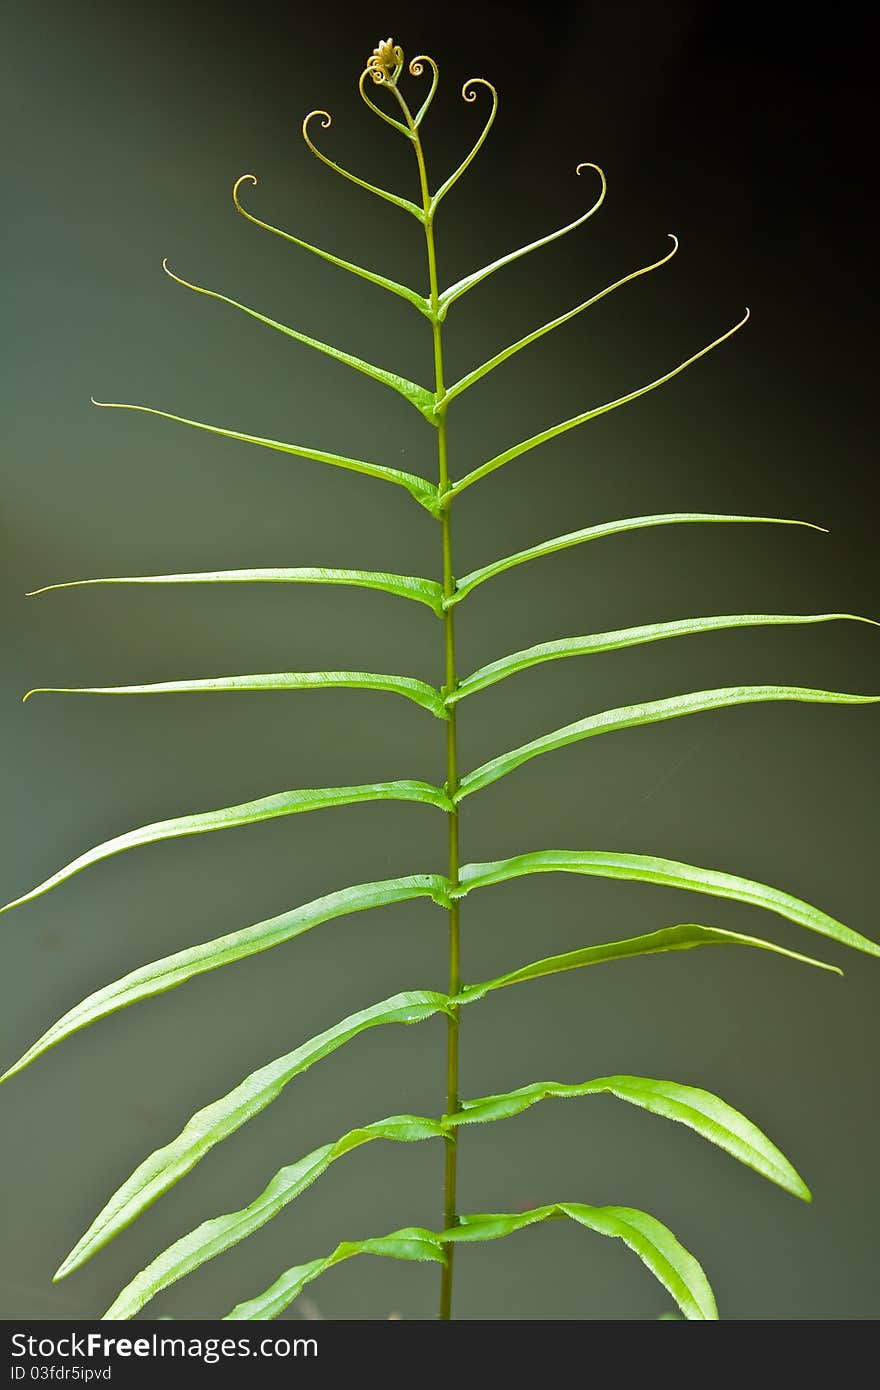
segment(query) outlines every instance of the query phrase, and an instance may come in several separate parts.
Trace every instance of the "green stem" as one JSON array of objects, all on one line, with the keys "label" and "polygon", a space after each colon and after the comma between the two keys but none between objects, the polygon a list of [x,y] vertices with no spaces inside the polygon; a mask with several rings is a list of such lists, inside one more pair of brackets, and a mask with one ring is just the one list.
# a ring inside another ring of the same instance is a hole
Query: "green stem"
[{"label": "green stem", "polygon": [[[459,1018],[457,1008],[447,1019],[447,1089],[446,1114],[451,1115],[460,1109],[458,1070]],[[444,1229],[448,1230],[457,1224],[456,1194],[458,1130],[452,1129],[446,1140],[444,1191]],[[449,910],[449,995],[456,996],[461,989],[459,905],[456,900]],[[447,727],[447,791],[451,797],[459,786],[456,745],[456,708],[454,704],[449,708]],[[449,607],[444,614],[446,693],[456,690],[454,609]],[[459,830],[457,805],[448,815],[449,880],[455,886],[459,881]],[[444,596],[450,597],[454,584],[451,566],[450,512],[446,507],[441,516],[443,552],[443,578]],[[451,1315],[454,1245],[446,1245],[447,1260],[442,1272],[440,1319],[449,1319]],[[445,424],[443,419],[439,432],[439,449],[442,474],[446,451]]]},{"label": "green stem", "polygon": [[[442,581],[444,598],[451,599],[455,586],[452,556],[445,392],[439,296],[433,226],[433,213],[423,152],[418,132],[407,104],[395,87],[394,92],[403,113],[413,140],[418,166],[425,230],[429,278],[429,301],[433,335],[438,449],[438,477],[442,554]],[[456,1204],[457,1158],[457,1130],[452,1129],[446,1138],[443,1207],[444,1230],[448,1230],[458,1224]],[[447,1018],[447,1083],[446,1114],[455,1114],[460,1108],[458,1072],[459,1042],[458,1009]],[[461,989],[459,904],[455,901],[449,910],[449,995],[456,996]],[[444,612],[445,693],[449,695],[457,689],[458,681],[455,663],[455,609],[450,606]],[[459,786],[456,743],[456,706],[448,707],[446,726],[447,793],[453,797]],[[457,806],[448,813],[448,878],[453,887],[459,884],[459,823]],[[446,1260],[442,1270],[439,1319],[451,1319],[454,1244],[446,1244]]]}]

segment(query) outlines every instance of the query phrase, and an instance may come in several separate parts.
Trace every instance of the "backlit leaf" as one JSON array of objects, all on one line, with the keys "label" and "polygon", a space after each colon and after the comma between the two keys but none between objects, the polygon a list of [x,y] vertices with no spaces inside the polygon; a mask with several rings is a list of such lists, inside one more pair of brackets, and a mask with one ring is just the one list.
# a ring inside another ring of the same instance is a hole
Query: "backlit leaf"
[{"label": "backlit leaf", "polygon": [[693,891],[767,909],[803,927],[870,955],[880,956],[880,946],[810,904],[779,889],[731,874],[648,855],[599,851],[544,850],[528,853],[505,860],[464,866],[460,874],[461,886],[452,896],[463,896],[474,889],[505,881],[524,874],[547,872],[569,872],[594,876],[638,881]]},{"label": "backlit leaf", "polygon": [[781,701],[842,704],[866,704],[880,702],[880,697],[785,686],[743,686],[700,691],[627,706],[602,712],[570,724],[492,759],[463,777],[455,796],[458,801],[504,777],[532,758],[582,740],[603,734],[742,704]]},{"label": "backlit leaf", "polygon": [[0,914],[35,899],[92,864],[138,846],[178,837],[247,825],[282,816],[377,800],[398,800],[419,802],[449,809],[450,803],[443,789],[416,781],[399,781],[356,786],[288,791],[218,810],[182,816],[151,823],[101,843],[80,855],[28,892],[0,907]]}]

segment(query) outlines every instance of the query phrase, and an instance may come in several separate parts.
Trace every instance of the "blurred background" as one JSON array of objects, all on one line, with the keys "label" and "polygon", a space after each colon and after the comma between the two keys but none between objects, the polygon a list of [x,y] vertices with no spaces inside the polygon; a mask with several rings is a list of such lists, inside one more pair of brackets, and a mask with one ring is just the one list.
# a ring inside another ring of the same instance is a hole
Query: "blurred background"
[{"label": "blurred background", "polygon": [[[675,231],[680,255],[508,363],[461,399],[450,417],[450,452],[456,476],[535,431],[654,379],[751,311],[748,328],[666,387],[524,457],[465,494],[454,516],[458,573],[556,534],[602,520],[674,509],[802,517],[830,528],[682,527],[632,533],[524,566],[478,590],[459,613],[461,672],[539,640],[703,613],[841,611],[879,617],[866,169],[870,124],[858,32],[813,32],[757,6],[327,4],[301,7],[9,0],[4,27],[6,309],[2,575],[3,899],[16,896],[91,844],[154,819],[236,803],[284,789],[443,775],[443,729],[424,711],[388,695],[352,691],[110,699],[19,696],[31,685],[109,684],[287,669],[377,669],[441,681],[441,628],[425,608],[366,591],[279,586],[90,588],[25,599],[26,589],[79,577],[257,566],[326,565],[438,574],[438,528],[401,489],[131,412],[95,411],[88,397],[130,402],[434,475],[434,433],[401,397],[162,275],[163,255],[177,273],[419,381],[431,381],[430,331],[410,306],[245,223],[229,201],[238,174],[259,175],[246,200],[254,215],[423,289],[422,235],[413,220],[331,174],[302,145],[298,123],[315,106],[334,112],[320,147],[363,177],[415,196],[411,151],[360,105],[355,79],[380,36],[437,56],[443,79],[424,136],[435,186],[469,149],[484,115],[458,96],[464,78],[485,73],[501,90],[497,127],[437,219],[441,282],[446,283],[575,217],[595,194],[574,165],[593,159],[609,173],[607,204],[575,235],[501,272],[454,307],[446,333],[449,379],[663,251]],[[647,886],[542,874],[475,895],[463,910],[464,978],[475,981],[545,955],[691,920],[771,938],[844,966],[844,980],[757,952],[692,952],[547,979],[488,999],[462,1019],[462,1092],[472,1097],[546,1079],[574,1082],[618,1071],[672,1078],[716,1091],[767,1129],[814,1189],[805,1207],[687,1132],[608,1098],[544,1104],[516,1120],[464,1132],[459,1173],[462,1210],[513,1210],[557,1199],[643,1206],[668,1224],[703,1263],[727,1319],[870,1319],[877,1316],[879,964],[742,906]],[[445,988],[445,917],[418,902],[352,917],[118,1015],[67,1042],[2,1090],[0,1317],[92,1319],[152,1255],[203,1219],[248,1203],[279,1167],[357,1124],[402,1111],[436,1114],[443,1108],[445,1030],[441,1021],[370,1031],[301,1078],[80,1273],[54,1287],[50,1275],[114,1188],[198,1108],[342,1016],[404,988]],[[464,806],[463,857],[476,861],[544,847],[632,850],[731,871],[791,890],[876,939],[878,709],[760,704],[619,734],[535,760]],[[8,1064],[75,1001],[138,965],[361,881],[444,868],[445,826],[432,808],[380,803],[153,846],[97,867],[2,921],[2,1059]],[[880,641],[869,626],[840,624],[721,633],[542,666],[467,701],[459,717],[463,768],[596,710],[701,688],[749,681],[880,691]],[[344,1159],[268,1228],[149,1304],[143,1317],[213,1318],[335,1242],[440,1220],[441,1148],[373,1144]],[[628,1250],[554,1222],[457,1255],[456,1314],[465,1319],[652,1319],[670,1300]],[[386,1261],[354,1261],[315,1285],[288,1318],[433,1318],[438,1271]]]}]

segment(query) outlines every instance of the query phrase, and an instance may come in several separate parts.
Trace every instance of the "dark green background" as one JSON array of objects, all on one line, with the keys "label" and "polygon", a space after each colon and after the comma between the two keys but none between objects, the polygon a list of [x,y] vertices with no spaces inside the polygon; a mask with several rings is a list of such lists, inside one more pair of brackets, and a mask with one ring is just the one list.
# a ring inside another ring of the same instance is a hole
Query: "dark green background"
[{"label": "dark green background", "polygon": [[[412,195],[411,152],[359,105],[354,80],[380,32],[439,58],[444,78],[425,136],[435,184],[459,161],[481,119],[456,90],[475,71],[498,82],[502,102],[495,134],[437,220],[444,283],[575,216],[593,192],[572,174],[578,159],[598,160],[610,174],[607,206],[570,240],[504,271],[455,307],[446,332],[451,377],[663,250],[668,230],[683,238],[679,258],[516,359],[462,399],[450,418],[456,475],[524,436],[655,377],[753,309],[748,330],[663,390],[527,456],[465,495],[454,516],[458,572],[579,525],[651,511],[703,509],[806,517],[832,530],[666,527],[571,550],[487,584],[460,611],[461,670],[542,639],[694,614],[745,611],[880,611],[876,556],[863,175],[867,109],[847,28],[795,40],[758,9],[604,4],[539,10],[489,5],[311,7],[18,3],[4,6],[6,326],[2,896],[15,896],[90,844],[143,822],[292,788],[443,775],[443,729],[415,705],[368,692],[18,702],[27,686],[128,682],[279,669],[363,668],[441,678],[441,629],[426,609],[367,592],[279,586],[82,590],[25,600],[25,589],[73,577],[264,565],[344,565],[437,575],[438,528],[401,490],[131,413],[94,411],[87,398],[126,400],[433,474],[435,435],[400,397],[163,277],[159,263],[411,377],[430,380],[430,332],[410,307],[249,226],[232,212],[229,186],[246,169],[261,176],[247,200],[257,215],[419,287],[425,282],[418,226],[318,166],[298,139],[302,113],[326,105],[337,118],[322,147],[366,176]],[[515,1121],[466,1132],[460,1147],[463,1210],[509,1210],[558,1199],[645,1206],[699,1255],[727,1318],[876,1317],[878,963],[736,905],[625,883],[540,875],[477,895],[463,911],[464,978],[479,979],[540,956],[692,919],[769,937],[844,965],[843,980],[756,952],[697,952],[547,980],[488,999],[462,1022],[464,1094],[626,1071],[712,1088],[766,1127],[814,1187],[815,1206],[804,1207],[688,1133],[608,1099],[543,1105]],[[443,1104],[443,1023],[371,1031],[302,1078],[80,1274],[53,1288],[50,1274],[113,1188],[203,1104],[343,1015],[405,987],[444,987],[445,921],[430,904],[357,915],[117,1016],[68,1042],[2,1091],[0,1317],[91,1319],[156,1251],[202,1219],[250,1201],[277,1168],[355,1124],[403,1110],[436,1114]],[[546,847],[630,849],[730,870],[792,890],[875,938],[877,709],[766,705],[707,715],[591,742],[534,762],[466,805],[462,831],[468,860]],[[445,824],[431,808],[390,804],[352,808],[153,847],[104,864],[2,922],[2,1057],[9,1062],[75,1000],[139,964],[355,882],[444,866]],[[880,690],[880,643],[872,628],[842,625],[708,636],[534,669],[466,703],[460,717],[463,767],[590,712],[638,699],[745,681]],[[146,1317],[212,1318],[337,1241],[440,1220],[441,1147],[373,1145],[345,1159],[268,1229],[149,1305]],[[463,1318],[654,1318],[670,1306],[662,1290],[623,1247],[556,1223],[458,1255],[456,1310]],[[436,1305],[436,1269],[360,1260],[318,1283],[289,1316],[430,1318]]]}]

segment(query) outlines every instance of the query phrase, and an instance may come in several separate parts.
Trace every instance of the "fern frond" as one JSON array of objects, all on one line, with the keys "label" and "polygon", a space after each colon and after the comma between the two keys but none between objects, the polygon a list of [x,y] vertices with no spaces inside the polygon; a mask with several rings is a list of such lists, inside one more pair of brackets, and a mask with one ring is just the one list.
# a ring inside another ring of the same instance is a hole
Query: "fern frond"
[{"label": "fern frond", "polygon": [[153,822],[90,848],[0,911],[30,902],[97,862],[137,846],[312,811],[376,801],[430,805],[444,812],[447,873],[416,873],[346,887],[272,917],[140,966],[69,1008],[0,1078],[3,1083],[67,1038],[131,1005],[288,942],[328,921],[405,902],[430,900],[448,917],[447,991],[404,990],[356,1012],[250,1073],[228,1092],[199,1109],[172,1140],[147,1156],[112,1194],[54,1275],[63,1279],[108,1244],[197,1166],[208,1153],[274,1102],[297,1076],[373,1027],[445,1018],[445,1107],[439,1118],[402,1114],[352,1129],[278,1171],[263,1192],[239,1210],[204,1221],[160,1252],[121,1291],[104,1317],[134,1318],[152,1297],[265,1226],[344,1155],[374,1140],[401,1142],[441,1139],[444,1151],[443,1219],[439,1231],[409,1226],[383,1236],[341,1242],[329,1255],[290,1267],[263,1294],[236,1304],[225,1320],[267,1320],[283,1312],[307,1284],[344,1260],[363,1254],[441,1265],[440,1319],[451,1318],[454,1251],[461,1244],[504,1238],[532,1225],[563,1218],[627,1245],[670,1294],[688,1320],[717,1320],[715,1298],[701,1265],[657,1218],[631,1207],[555,1202],[515,1213],[461,1214],[456,1195],[459,1130],[471,1124],[515,1117],[539,1102],[605,1094],[688,1128],[799,1199],[811,1201],[810,1191],[782,1151],[746,1116],[709,1091],[681,1083],[623,1074],[577,1083],[543,1082],[463,1101],[459,1077],[459,1012],[499,990],[602,964],[706,947],[741,946],[841,975],[839,967],[761,938],[689,921],[544,957],[475,983],[462,982],[461,902],[476,890],[535,873],[562,872],[676,888],[763,909],[836,943],[880,958],[880,945],[797,896],[738,875],[639,853],[590,850],[541,850],[484,863],[461,864],[460,804],[537,756],[603,734],[739,705],[780,701],[853,705],[879,702],[880,696],[785,685],[735,685],[644,701],[590,715],[505,752],[461,776],[456,714],[461,700],[541,663],[726,629],[873,620],[846,613],[736,614],[683,618],[540,642],[483,664],[462,681],[456,668],[456,606],[481,584],[521,564],[603,537],[665,525],[751,523],[824,528],[796,519],[696,512],[655,513],[595,524],[544,541],[455,578],[451,504],[472,485],[540,446],[667,383],[738,332],[750,315],[652,382],[540,431],[457,478],[449,457],[447,418],[450,403],[501,365],[617,290],[667,263],[679,248],[629,273],[501,350],[447,387],[442,327],[451,306],[496,271],[580,228],[604,203],[607,180],[597,164],[579,163],[597,175],[600,189],[591,207],[575,220],[465,276],[441,292],[434,224],[439,205],[477,158],[497,117],[498,91],[481,76],[463,83],[462,98],[474,104],[483,88],[492,103],[473,146],[433,195],[419,129],[438,89],[439,69],[433,58],[420,54],[409,62],[409,76],[430,78],[415,116],[407,98],[404,49],[391,38],[378,42],[361,73],[357,88],[368,110],[407,141],[415,156],[420,204],[359,177],[323,154],[312,137],[313,121],[332,125],[328,111],[311,111],[302,123],[303,139],[316,158],[345,179],[413,216],[423,228],[428,286],[425,295],[261,220],[244,208],[239,189],[257,177],[245,173],[232,186],[233,207],[250,223],[413,305],[431,323],[433,390],[302,332],[216,291],[183,279],[162,262],[169,277],[392,389],[415,407],[435,432],[437,481],[381,464],[224,428],[142,405],[94,401],[109,408],[141,411],[215,435],[337,467],[402,487],[439,523],[439,579],[347,568],[248,568],[75,580],[44,586],[33,593],[96,584],[301,583],[369,588],[427,605],[443,624],[443,674],[436,685],[412,676],[348,670],[263,673],[72,688],[38,687],[27,692],[117,695],[354,688],[397,694],[434,714],[444,725],[444,786],[412,780],[286,791],[229,807]]}]

